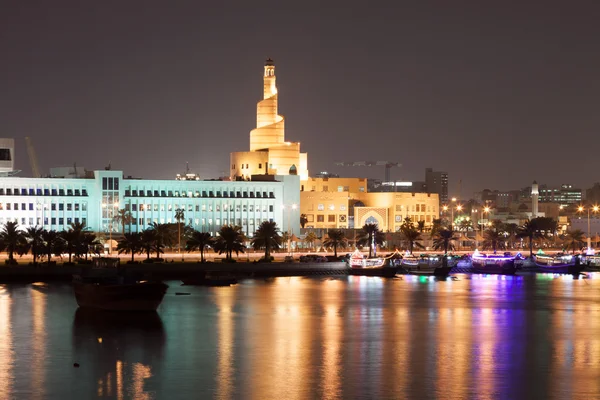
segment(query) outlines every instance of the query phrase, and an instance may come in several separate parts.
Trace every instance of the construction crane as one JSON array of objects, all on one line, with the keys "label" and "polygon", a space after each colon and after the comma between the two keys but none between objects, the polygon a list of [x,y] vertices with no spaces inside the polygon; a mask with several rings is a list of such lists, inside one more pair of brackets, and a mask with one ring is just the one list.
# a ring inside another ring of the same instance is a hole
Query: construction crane
[{"label": "construction crane", "polygon": [[38,165],[37,160],[37,158],[30,138],[29,137],[25,137],[25,138],[27,149],[28,154],[33,177],[36,178],[40,178],[41,176]]},{"label": "construction crane", "polygon": [[381,166],[385,166],[385,182],[390,182],[390,171],[392,167],[402,167],[401,163],[397,162],[385,161],[353,161],[351,162],[335,162],[335,165],[341,166],[352,167],[364,167]]}]

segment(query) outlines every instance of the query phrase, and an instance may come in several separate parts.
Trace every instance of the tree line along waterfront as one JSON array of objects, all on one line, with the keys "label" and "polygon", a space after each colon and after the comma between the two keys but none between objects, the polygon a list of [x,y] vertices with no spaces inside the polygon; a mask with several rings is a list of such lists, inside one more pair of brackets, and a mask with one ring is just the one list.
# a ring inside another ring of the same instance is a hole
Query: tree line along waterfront
[{"label": "tree line along waterfront", "polygon": [[[547,217],[541,217],[528,220],[521,226],[493,221],[480,232],[474,228],[471,221],[464,220],[455,226],[442,219],[434,220],[431,228],[426,228],[423,221],[414,222],[409,218],[405,218],[398,232],[383,232],[374,224],[366,224],[360,229],[354,230],[330,229],[324,232],[304,228],[303,239],[282,231],[274,221],[263,221],[250,238],[245,236],[240,226],[223,225],[214,237],[209,232],[201,232],[184,223],[184,210],[178,208],[175,212],[176,223],[152,223],[143,232],[129,233],[124,230],[131,216],[126,210],[119,210],[112,221],[121,226],[121,232],[115,235],[117,253],[131,255],[130,263],[136,262],[136,255],[144,255],[143,262],[149,263],[163,261],[161,255],[167,250],[199,254],[201,262],[205,262],[207,250],[224,256],[224,262],[234,262],[236,257],[250,249],[264,252],[259,261],[268,262],[273,261],[275,252],[293,250],[293,246],[302,251],[331,251],[337,259],[339,249],[357,248],[367,251],[370,258],[374,249],[407,251],[411,253],[418,250],[453,251],[469,251],[477,248],[490,251],[528,250],[531,256],[535,247],[576,252],[584,247],[586,238],[581,230],[574,230],[561,235],[557,233],[557,221]],[[112,254],[112,242],[106,233],[96,233],[89,231],[83,223],[75,222],[65,231],[46,230],[39,227],[28,227],[23,230],[15,220],[4,223],[0,232],[0,250],[7,254],[6,264],[17,264],[17,257],[31,255],[33,264],[55,264],[53,258],[67,256],[67,263],[90,263],[90,257],[106,254],[106,243],[110,248],[108,253]],[[303,227],[305,216],[301,214],[300,222]],[[474,232],[475,239],[466,236]]]}]

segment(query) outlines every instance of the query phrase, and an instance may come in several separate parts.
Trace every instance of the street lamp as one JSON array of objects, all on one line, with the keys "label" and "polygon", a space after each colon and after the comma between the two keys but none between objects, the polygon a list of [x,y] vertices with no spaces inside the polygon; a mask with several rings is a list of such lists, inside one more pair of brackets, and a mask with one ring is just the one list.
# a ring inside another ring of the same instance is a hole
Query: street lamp
[{"label": "street lamp", "polygon": [[112,234],[113,226],[114,212],[116,208],[118,208],[119,204],[120,203],[116,202],[111,204],[103,203],[102,202],[102,207],[108,211],[107,215],[109,219],[109,255],[112,255]]},{"label": "street lamp", "polygon": [[[599,206],[595,205],[595,206],[587,208],[587,248],[591,250],[591,237],[590,218],[590,211],[592,211],[595,213],[599,211]],[[584,207],[579,205],[578,209],[579,213],[584,211]]]},{"label": "street lamp", "polygon": [[[292,212],[292,211],[297,209],[297,204],[293,203],[295,204],[291,204],[289,213],[288,211],[287,214],[287,225],[286,225],[288,236],[288,251],[292,250],[291,249],[291,235],[293,235],[293,229],[291,229],[290,223],[290,219]],[[282,205],[282,209],[286,212],[286,205]]]},{"label": "street lamp", "polygon": [[[454,210],[454,207],[452,207],[451,210],[451,217],[452,219],[451,224],[451,228],[452,232],[454,230],[453,228],[454,218],[453,214]],[[457,205],[456,208],[456,210],[460,212],[462,210],[462,206],[461,205]],[[457,199],[453,198],[452,201],[454,201]]]}]

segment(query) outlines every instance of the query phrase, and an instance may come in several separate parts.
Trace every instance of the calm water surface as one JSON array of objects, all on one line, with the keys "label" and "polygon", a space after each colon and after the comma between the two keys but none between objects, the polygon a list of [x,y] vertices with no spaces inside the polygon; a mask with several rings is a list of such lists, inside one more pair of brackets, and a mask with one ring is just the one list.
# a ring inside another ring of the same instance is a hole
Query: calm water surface
[{"label": "calm water surface", "polygon": [[[507,277],[459,275],[457,280],[439,281],[415,277],[388,279],[360,277],[320,278],[279,278],[266,281],[249,279],[236,286],[223,288],[182,287],[174,280],[157,314],[135,316],[89,313],[78,310],[69,284],[0,285],[0,399],[189,399],[193,398],[276,399],[356,398],[375,399],[600,399],[600,273],[585,279],[547,275]],[[188,292],[190,296],[178,296],[175,292]]]}]

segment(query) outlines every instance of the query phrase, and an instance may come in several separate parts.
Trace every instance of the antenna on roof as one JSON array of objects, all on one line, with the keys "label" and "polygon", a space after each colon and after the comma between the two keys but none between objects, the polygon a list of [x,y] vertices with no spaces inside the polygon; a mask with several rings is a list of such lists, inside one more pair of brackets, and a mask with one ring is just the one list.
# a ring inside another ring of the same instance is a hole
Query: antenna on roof
[{"label": "antenna on roof", "polygon": [[106,169],[107,171],[112,169],[110,160],[109,163],[107,167],[105,167],[105,171]]}]

